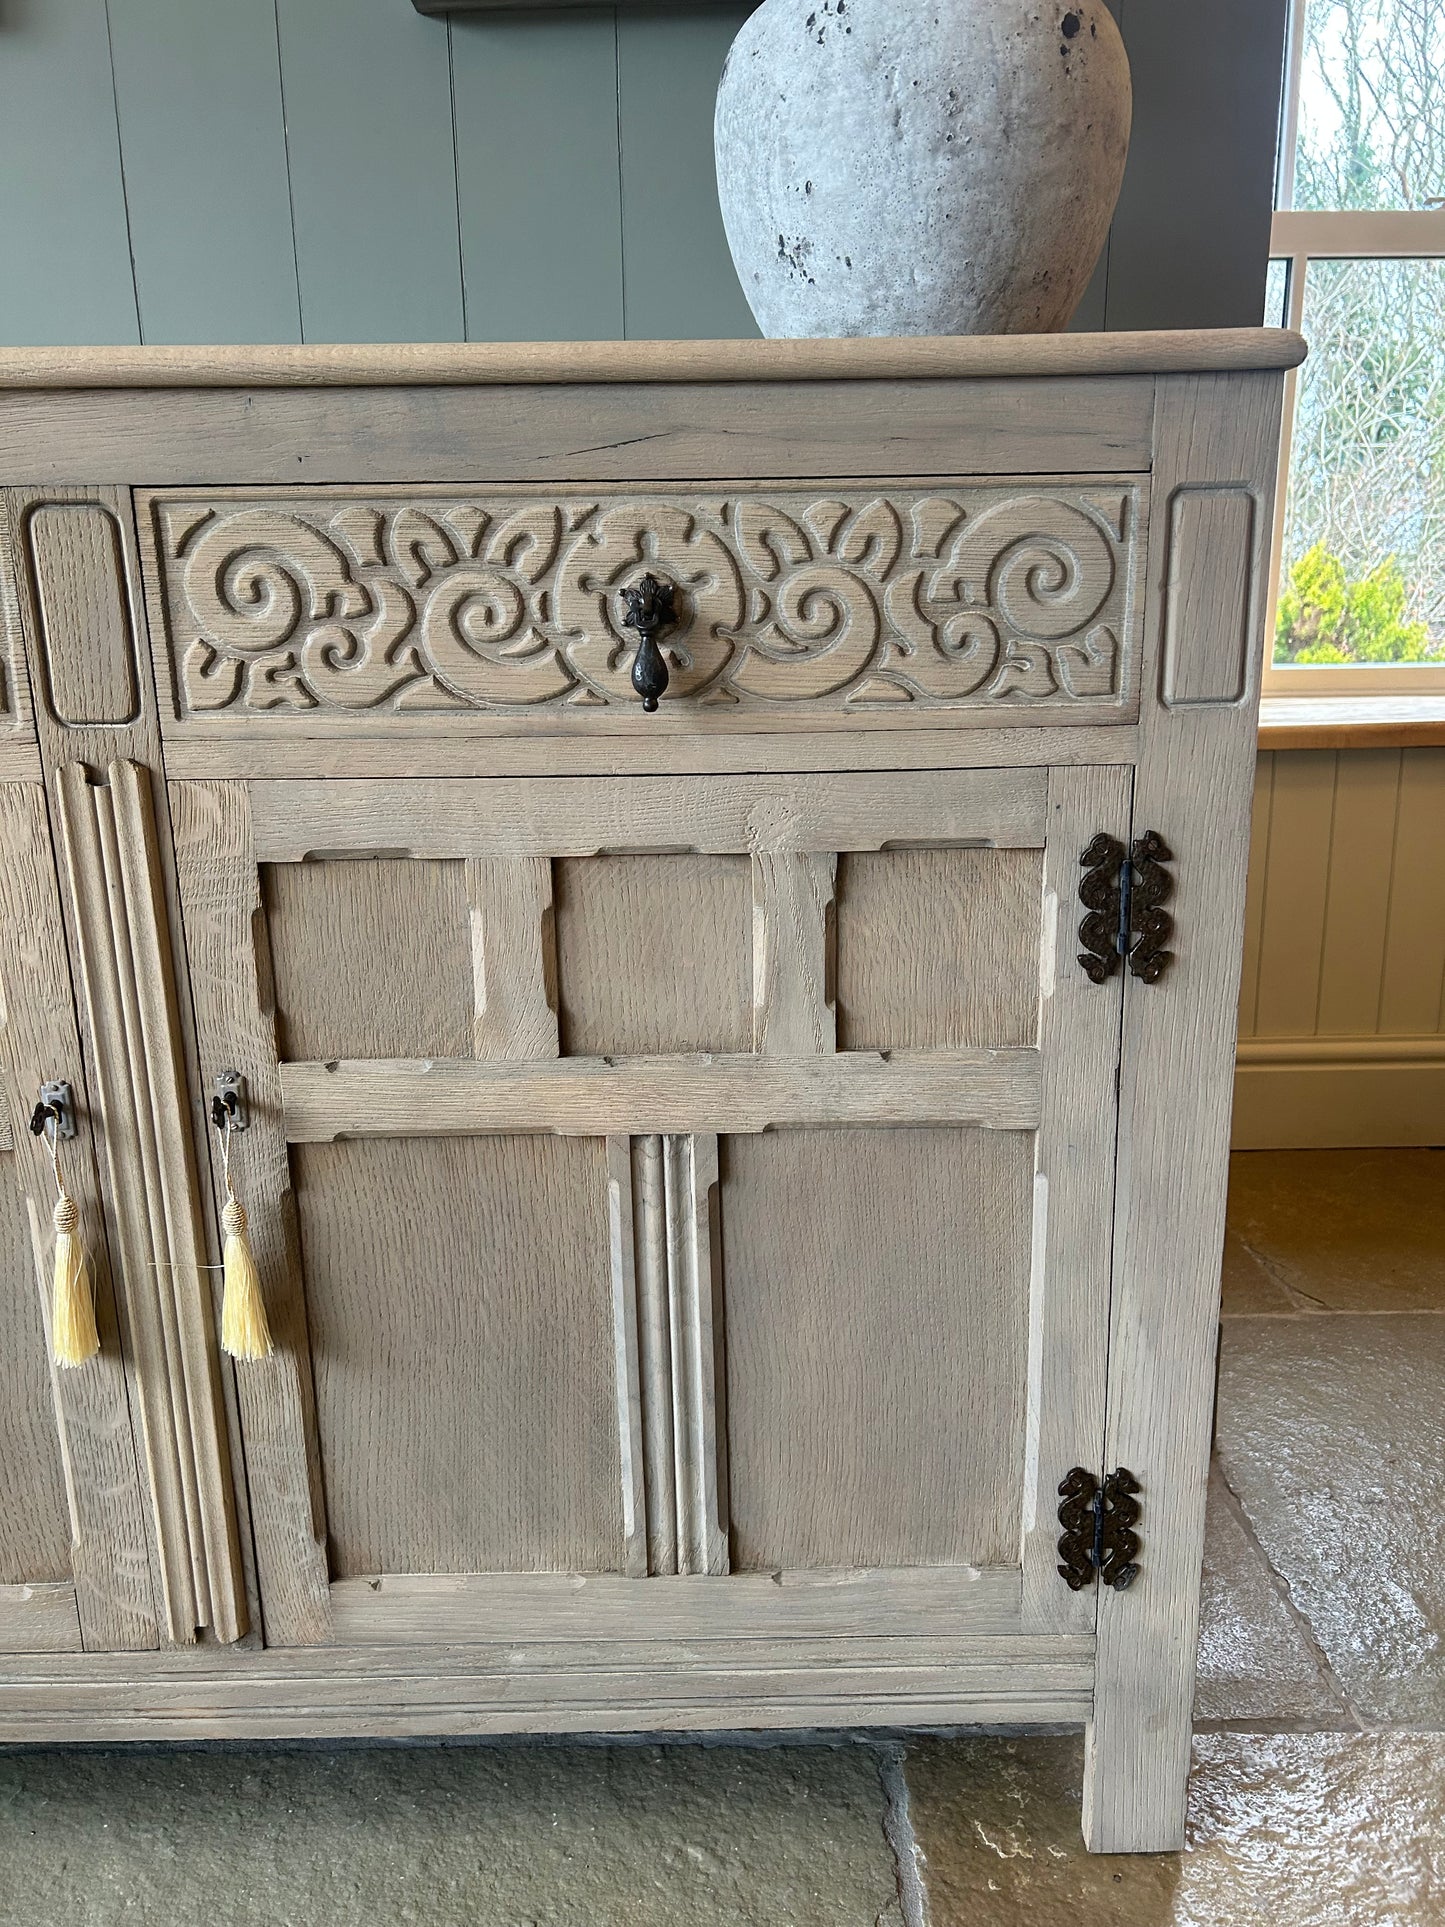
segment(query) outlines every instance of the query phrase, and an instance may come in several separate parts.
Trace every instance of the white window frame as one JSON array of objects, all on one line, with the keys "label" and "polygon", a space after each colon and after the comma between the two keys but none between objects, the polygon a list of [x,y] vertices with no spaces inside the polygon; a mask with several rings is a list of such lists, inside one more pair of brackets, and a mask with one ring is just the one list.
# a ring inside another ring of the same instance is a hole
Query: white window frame
[{"label": "white window frame", "polygon": [[[1270,260],[1284,260],[1287,269],[1286,326],[1301,329],[1308,264],[1313,259],[1445,259],[1445,206],[1426,210],[1346,211],[1295,210],[1292,205],[1298,128],[1299,78],[1303,55],[1305,0],[1292,0],[1282,105],[1276,207],[1271,226]],[[1291,370],[1286,382],[1269,585],[1270,634],[1263,679],[1264,693],[1271,697],[1445,695],[1445,664],[1273,666],[1273,622],[1279,599],[1284,521],[1298,373]]]}]

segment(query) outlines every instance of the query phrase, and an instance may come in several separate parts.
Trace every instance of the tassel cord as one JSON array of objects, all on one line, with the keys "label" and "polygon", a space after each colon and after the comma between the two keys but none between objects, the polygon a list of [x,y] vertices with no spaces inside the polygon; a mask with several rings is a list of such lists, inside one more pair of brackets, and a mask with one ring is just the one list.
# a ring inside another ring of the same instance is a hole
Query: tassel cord
[{"label": "tassel cord", "polygon": [[50,1159],[57,1193],[53,1214],[55,1242],[51,1313],[51,1353],[56,1365],[65,1368],[79,1367],[98,1354],[100,1347],[92,1290],[81,1237],[79,1209],[66,1189],[58,1152],[58,1121],[53,1114],[46,1122],[44,1139]]},{"label": "tassel cord", "polygon": [[220,1218],[224,1234],[221,1348],[234,1359],[259,1360],[271,1356],[273,1349],[257,1267],[248,1239],[246,1211],[235,1193],[231,1171],[231,1160],[233,1119],[228,1110],[223,1122],[217,1120],[225,1198]]}]

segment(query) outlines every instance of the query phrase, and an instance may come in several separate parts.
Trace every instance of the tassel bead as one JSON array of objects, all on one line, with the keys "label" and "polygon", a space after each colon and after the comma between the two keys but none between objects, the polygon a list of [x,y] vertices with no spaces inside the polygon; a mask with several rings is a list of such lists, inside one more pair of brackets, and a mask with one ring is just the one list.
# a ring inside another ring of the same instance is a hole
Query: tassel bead
[{"label": "tassel bead", "polygon": [[230,1356],[247,1361],[268,1358],[273,1350],[256,1263],[247,1236],[247,1215],[238,1199],[228,1196],[220,1216],[225,1237],[223,1255],[223,1296],[221,1330],[221,1345]]},{"label": "tassel bead", "polygon": [[89,1277],[79,1233],[80,1213],[73,1199],[62,1192],[53,1209],[55,1242],[51,1321],[52,1355],[57,1365],[66,1368],[80,1367],[101,1350]]}]

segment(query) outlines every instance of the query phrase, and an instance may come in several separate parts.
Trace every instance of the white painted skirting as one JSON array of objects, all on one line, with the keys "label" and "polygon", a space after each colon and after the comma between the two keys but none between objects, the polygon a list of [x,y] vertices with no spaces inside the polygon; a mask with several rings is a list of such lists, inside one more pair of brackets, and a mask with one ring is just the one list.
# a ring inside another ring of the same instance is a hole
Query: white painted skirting
[{"label": "white painted skirting", "polygon": [[1237,1059],[1233,1140],[1234,1149],[1445,1145],[1445,1034],[1408,1037],[1387,1036],[1263,1038],[1241,1040]]}]

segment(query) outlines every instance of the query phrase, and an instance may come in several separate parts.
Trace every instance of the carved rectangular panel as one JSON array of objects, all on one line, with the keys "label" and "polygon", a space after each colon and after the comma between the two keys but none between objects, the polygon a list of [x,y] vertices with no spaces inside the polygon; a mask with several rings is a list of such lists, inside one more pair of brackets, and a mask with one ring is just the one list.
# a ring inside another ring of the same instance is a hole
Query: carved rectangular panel
[{"label": "carved rectangular panel", "polygon": [[739,1570],[940,1565],[994,1566],[1017,1563],[1024,1456],[1033,1143],[1026,1133],[931,1130],[782,1131],[725,1140],[722,1157],[721,1226],[727,1329],[727,1429],[733,1560]]},{"label": "carved rectangular panel", "polygon": [[557,859],[553,866],[561,1050],[568,1056],[747,1050],[751,1023],[749,963],[751,898],[748,858],[741,854],[670,853]]},{"label": "carved rectangular panel", "polygon": [[622,589],[650,567],[677,585],[681,621],[663,638],[673,673],[662,716],[800,718],[811,711],[905,722],[959,712],[1024,721],[1040,712],[1133,714],[1137,683],[1135,585],[1144,518],[1142,482],[1135,477],[1007,483],[688,493],[602,487],[564,495],[517,487],[498,492],[141,491],[142,545],[173,729],[307,719],[308,731],[356,734],[443,714],[450,729],[480,717],[636,727],[641,713],[628,676],[637,637],[623,626]]},{"label": "carved rectangular panel", "polygon": [[0,742],[23,735],[33,735],[33,720],[29,713],[29,689],[24,667],[25,657],[15,545],[9,519],[0,496]]},{"label": "carved rectangular panel", "polygon": [[262,866],[261,882],[274,984],[277,1029],[282,1055],[317,1059],[472,1055],[474,1017],[470,912],[462,862],[397,859]]},{"label": "carved rectangular panel", "polygon": [[600,1140],[496,1135],[436,1141],[421,1138],[309,1146],[293,1151],[332,1578],[386,1573],[515,1571],[620,1572],[626,1567],[614,1407],[606,1169]]},{"label": "carved rectangular panel", "polygon": [[1169,499],[1167,566],[1160,687],[1162,700],[1170,708],[1239,702],[1247,692],[1260,532],[1264,525],[1253,490],[1241,485],[1208,485],[1177,488]]},{"label": "carved rectangular panel", "polygon": [[844,1050],[932,1049],[1033,1044],[1038,1032],[1042,855],[1041,851],[955,848],[850,853],[840,857],[836,914],[838,1042]]},{"label": "carved rectangular panel", "polygon": [[69,728],[90,725],[117,726],[134,722],[140,714],[141,698],[121,528],[113,512],[101,502],[40,502],[31,505],[24,517],[25,546],[37,614],[41,698],[55,721]]}]

